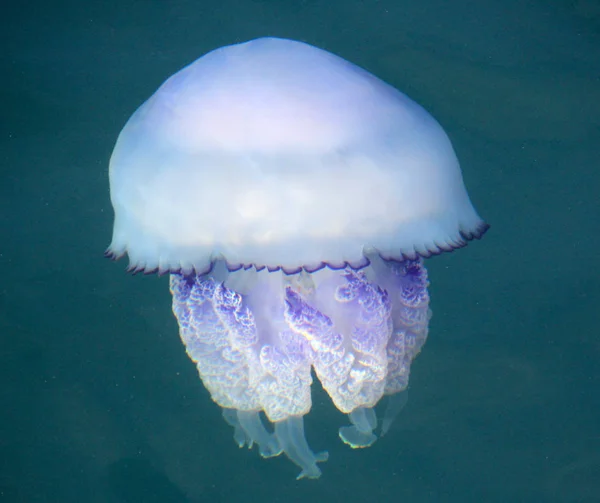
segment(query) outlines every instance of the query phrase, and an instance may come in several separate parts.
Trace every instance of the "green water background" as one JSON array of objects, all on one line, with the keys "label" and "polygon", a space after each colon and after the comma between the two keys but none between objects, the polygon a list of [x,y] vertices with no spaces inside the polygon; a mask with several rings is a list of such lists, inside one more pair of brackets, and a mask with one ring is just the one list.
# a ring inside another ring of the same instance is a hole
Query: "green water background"
[{"label": "green water background", "polygon": [[[110,1],[6,2],[0,20],[0,501],[21,502],[406,502],[600,502],[600,271],[597,258],[600,229],[600,3],[593,0],[559,1],[510,0],[328,1]],[[261,460],[256,452],[240,451],[182,348],[170,309],[167,278],[126,276],[123,262],[114,264],[101,257],[111,237],[112,213],[108,195],[107,164],[116,136],[130,114],[172,73],[214,47],[267,35],[295,38],[323,47],[361,65],[410,95],[440,120],[453,140],[473,202],[492,228],[482,241],[429,261],[433,316],[429,341],[413,366],[410,401],[391,434],[368,449],[353,452],[337,439],[337,429],[345,420],[322,392],[315,391],[313,409],[305,424],[312,448],[330,450],[320,481],[294,481],[298,469],[284,458]]]}]

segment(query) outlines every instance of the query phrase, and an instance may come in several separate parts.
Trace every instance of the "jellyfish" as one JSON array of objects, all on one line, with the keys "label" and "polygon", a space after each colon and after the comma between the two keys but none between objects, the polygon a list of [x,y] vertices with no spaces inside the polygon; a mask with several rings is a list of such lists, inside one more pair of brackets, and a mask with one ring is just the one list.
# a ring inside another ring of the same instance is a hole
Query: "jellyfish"
[{"label": "jellyfish", "polygon": [[[430,316],[426,258],[459,248],[482,236],[489,226],[478,216],[467,194],[455,152],[441,125],[418,104],[365,70],[333,54],[302,42],[275,38],[262,38],[213,50],[170,77],[128,120],[117,140],[109,165],[110,194],[115,216],[112,241],[105,254],[114,259],[129,255],[129,272],[169,274],[173,310],[185,348],[214,402],[219,405],[239,447],[255,447],[263,458],[284,454],[302,470],[297,478],[318,478],[328,452],[313,452],[305,438],[303,417],[311,410],[311,385],[316,377],[337,408],[349,418],[339,430],[339,438],[352,448],[366,448],[387,431],[405,402],[411,364],[426,341]],[[389,403],[382,415],[374,408],[385,396]]]}]

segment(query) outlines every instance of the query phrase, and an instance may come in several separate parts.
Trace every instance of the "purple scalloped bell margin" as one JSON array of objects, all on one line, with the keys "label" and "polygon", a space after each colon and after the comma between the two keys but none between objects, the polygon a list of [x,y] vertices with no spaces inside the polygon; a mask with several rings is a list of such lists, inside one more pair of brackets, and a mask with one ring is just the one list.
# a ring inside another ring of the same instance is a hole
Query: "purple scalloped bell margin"
[{"label": "purple scalloped bell margin", "polygon": [[[332,270],[341,270],[348,267],[354,270],[360,270],[370,265],[370,260],[364,256],[359,260],[350,262],[346,261],[340,263],[330,262],[321,262],[317,265],[308,265],[292,268],[287,268],[277,265],[226,263],[228,270],[234,272],[242,269],[248,270],[254,267],[258,272],[266,269],[270,272],[282,271],[286,275],[298,274],[303,270],[311,274],[326,267]],[[489,228],[489,224],[483,222],[471,232],[460,231],[461,241],[450,244],[436,245],[435,249],[428,249],[426,253],[416,251],[412,254],[402,253],[398,255],[389,255],[379,254],[383,260],[388,261],[402,262],[406,260],[413,260],[418,256],[427,258],[464,247],[472,240],[481,238]],[[134,275],[141,273],[146,275],[155,274],[161,275],[168,274],[182,274],[181,268],[162,270],[155,268],[148,270],[143,266],[130,265],[126,271]],[[118,255],[109,249],[104,252],[105,257],[115,261],[123,257],[125,253]],[[188,274],[202,275],[210,273],[216,262],[199,271],[195,270]]]}]

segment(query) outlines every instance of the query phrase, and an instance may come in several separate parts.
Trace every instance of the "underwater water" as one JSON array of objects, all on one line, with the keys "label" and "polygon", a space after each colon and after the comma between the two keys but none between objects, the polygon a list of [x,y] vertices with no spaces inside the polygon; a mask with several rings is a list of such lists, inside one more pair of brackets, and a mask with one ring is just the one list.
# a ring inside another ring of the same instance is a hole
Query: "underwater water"
[{"label": "underwater water", "polygon": [[[600,423],[598,305],[600,298],[600,273],[596,265],[600,220],[597,146],[600,142],[600,10],[593,1],[529,2],[280,1],[60,2],[10,8],[2,19],[0,154],[0,396],[4,405],[0,420],[0,502],[99,502],[304,501],[312,499],[352,502],[394,500],[436,502],[594,502],[600,500]],[[295,481],[299,470],[282,456],[263,461],[256,450],[240,449],[183,348],[172,311],[168,277],[131,276],[101,256],[110,239],[113,215],[108,192],[108,162],[116,137],[131,113],[171,74],[213,48],[266,35],[303,40],[351,60],[407,94],[434,115],[452,139],[473,204],[492,227],[484,238],[461,250],[427,259],[431,317],[427,344],[411,366],[410,399],[386,436],[367,449],[350,449],[338,439],[338,429],[347,419],[331,405],[327,393],[315,383],[304,432],[313,450],[330,452],[320,479]]]}]

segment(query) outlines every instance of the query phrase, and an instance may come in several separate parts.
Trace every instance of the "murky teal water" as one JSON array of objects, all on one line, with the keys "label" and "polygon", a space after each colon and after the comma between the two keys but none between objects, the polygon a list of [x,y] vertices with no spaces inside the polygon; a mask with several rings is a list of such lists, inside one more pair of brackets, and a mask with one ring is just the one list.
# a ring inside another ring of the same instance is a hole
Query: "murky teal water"
[{"label": "murky teal water", "polygon": [[[554,2],[512,0],[494,1],[218,1],[39,2],[6,10],[0,19],[0,338],[0,502],[298,502],[303,501],[504,502],[600,502],[600,338],[598,334],[600,210],[598,160],[600,141],[600,6],[593,0]],[[214,47],[265,35],[296,38],[321,46],[363,66],[418,100],[446,127],[457,149],[472,200],[492,228],[481,242],[429,262],[433,313],[429,342],[413,366],[410,402],[391,433],[368,450],[352,451],[336,439],[342,417],[319,390],[305,428],[312,447],[331,452],[321,480],[295,482],[296,468],[285,459],[260,460],[256,452],[240,451],[182,349],[172,315],[166,278],[132,278],[101,256],[111,236],[112,214],[108,195],[107,164],[116,136],[129,115],[170,74]]]}]

